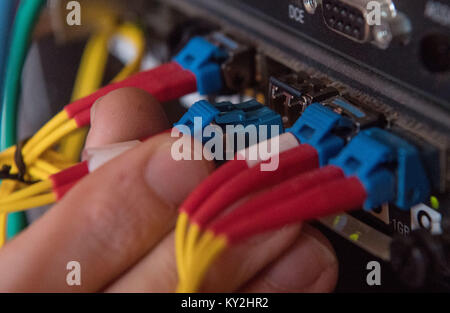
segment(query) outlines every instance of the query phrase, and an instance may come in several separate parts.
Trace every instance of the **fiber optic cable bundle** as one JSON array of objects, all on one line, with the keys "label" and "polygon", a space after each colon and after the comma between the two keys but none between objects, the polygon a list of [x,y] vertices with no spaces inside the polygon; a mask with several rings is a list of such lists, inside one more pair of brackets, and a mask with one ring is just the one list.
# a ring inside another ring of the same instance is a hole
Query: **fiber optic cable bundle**
[{"label": "fiber optic cable bundle", "polygon": [[[134,86],[144,89],[156,97],[159,101],[163,102],[178,98],[186,94],[196,90],[195,76],[190,72],[185,70],[175,63],[169,63],[156,69],[140,73],[120,82],[112,84],[100,89],[93,94],[72,103],[54,117],[29,140],[26,142],[21,151],[24,163],[30,171],[26,174],[30,175],[32,173],[38,174],[34,178],[41,179],[53,173],[48,171],[40,175],[41,171],[33,172],[35,166],[47,160],[40,160],[40,156],[45,156],[48,151],[52,147],[63,138],[76,130],[89,125],[90,121],[90,109],[92,105],[97,99],[111,91],[118,88]],[[53,203],[55,198],[47,195],[22,202],[11,201],[8,197],[2,197],[4,205],[0,209],[1,213],[23,210],[23,209]],[[14,146],[3,151],[0,155],[0,159],[3,164],[12,166],[10,175],[17,174],[18,170],[14,158],[16,147]],[[38,190],[38,193],[42,192],[41,185],[25,187],[34,194],[34,190]],[[43,184],[44,187],[48,187],[48,184]],[[30,195],[28,190],[25,196]],[[15,201],[16,197],[12,194],[13,198]]]},{"label": "fiber optic cable bundle", "polygon": [[[145,43],[144,36],[141,30],[133,24],[127,23],[116,25],[116,19],[111,16],[107,16],[102,19],[101,29],[96,32],[89,41],[84,53],[75,85],[73,95],[74,100],[90,94],[100,87],[106,63],[110,38],[116,35],[129,42],[134,50],[133,58],[129,60],[121,72],[114,78],[114,82],[121,81],[139,70],[144,51]],[[40,0],[32,1],[22,0],[18,8],[12,31],[10,52],[7,59],[2,98],[2,120],[0,128],[0,146],[3,151],[16,143],[17,102],[19,97],[20,77],[34,26],[46,1]],[[50,160],[40,158],[35,160],[40,167],[45,161],[47,171],[32,166],[28,167],[28,173],[20,173],[20,176],[28,175],[29,181],[45,178],[49,175],[65,168],[78,160],[87,130],[81,129],[74,134],[62,139],[60,143],[60,151],[63,155],[63,161],[58,163],[63,167],[53,166],[54,159]],[[2,4],[2,15],[1,40],[5,48],[1,51],[6,53],[6,43],[9,28],[7,24],[11,19],[16,5],[19,1],[13,0],[4,0]],[[25,219],[23,214],[13,214],[8,217],[8,233],[10,238],[25,226]],[[0,189],[0,194],[3,198],[15,190],[22,188],[21,182],[5,179]],[[10,160],[4,164],[11,167],[10,171],[14,173],[16,164]],[[7,216],[3,214],[0,218],[0,225],[5,225]],[[4,178],[11,177],[7,168],[2,171]],[[62,158],[54,152],[52,157]],[[5,241],[3,234],[1,241]]]},{"label": "fiber optic cable bundle", "polygon": [[[84,141],[87,132],[86,128],[77,130],[74,134],[63,135],[70,132],[74,127],[73,121],[70,128],[68,124],[62,125],[63,130],[58,130],[57,124],[63,120],[60,116],[55,118],[56,124],[50,123],[50,129],[55,126],[55,134],[42,143],[45,151],[39,150],[39,157],[32,157],[33,163],[24,170],[19,170],[14,159],[17,155],[9,153],[4,154],[2,161],[6,167],[2,169],[1,178],[5,178],[0,188],[0,198],[3,199],[13,192],[27,187],[26,184],[44,179],[72,165],[78,160]],[[144,51],[145,41],[142,31],[135,24],[127,23],[117,26],[114,18],[109,17],[102,20],[102,28],[93,35],[87,45],[80,66],[72,97],[75,100],[92,93],[100,87],[106,63],[110,38],[116,35],[129,42],[134,50],[133,58],[129,60],[121,72],[114,78],[113,82],[121,81],[139,70]],[[16,141],[17,106],[19,95],[21,70],[23,66],[34,26],[45,3],[45,0],[29,1],[20,1],[11,36],[11,46],[6,64],[4,93],[2,95],[2,120],[0,128],[0,145],[2,150],[13,151],[11,147]],[[0,225],[2,229],[6,229],[10,238],[20,231],[26,224],[25,217],[21,212],[8,215],[0,213]],[[6,24],[11,20],[8,15],[14,14],[14,6],[18,1],[4,0],[2,4],[2,14],[6,16],[0,22],[5,25],[1,27],[1,41],[6,46],[7,32],[9,28]],[[53,140],[52,146],[59,142],[61,155],[46,146]],[[0,245],[6,241],[5,232],[1,230]],[[37,201],[33,206],[37,206],[48,201]],[[21,152],[24,158],[25,153],[28,148]],[[16,176],[16,180],[8,179]]]},{"label": "fiber optic cable bundle", "polygon": [[[429,183],[417,149],[403,139],[383,129],[373,127],[360,131],[348,143],[332,131],[347,118],[318,103],[313,103],[307,107],[301,116],[286,133],[271,139],[279,141],[279,150],[272,153],[267,160],[249,160],[249,149],[258,150],[258,145],[272,146],[266,142],[261,142],[237,153],[235,159],[227,162],[201,183],[180,206],[175,235],[175,247],[179,277],[178,292],[197,292],[209,268],[226,249],[253,236],[291,224],[362,208],[370,210],[390,201],[406,210],[412,205],[426,199],[430,193]],[[273,171],[264,171],[263,166],[277,157],[278,167]],[[230,207],[253,193],[257,194],[230,211]],[[406,196],[406,189],[414,194],[413,198]],[[406,166],[416,170],[404,172]],[[204,110],[202,115],[208,115],[211,110]]]},{"label": "fiber optic cable bundle", "polygon": [[[222,86],[222,80],[219,63],[215,63],[217,55],[223,51],[201,38],[194,38],[181,53],[181,60],[175,60],[150,70],[141,72],[123,80],[118,80],[137,70],[142,58],[143,45],[139,38],[140,34],[130,23],[119,28],[119,34],[123,36],[131,35],[133,41],[138,42],[136,56],[115,79],[113,83],[104,87],[89,95],[79,99],[68,105],[39,130],[36,134],[27,141],[3,150],[0,154],[0,163],[3,167],[0,174],[4,181],[0,190],[0,215],[24,210],[35,207],[53,203],[59,199],[81,178],[94,169],[86,163],[75,164],[52,148],[69,134],[90,125],[90,109],[94,102],[101,97],[114,90],[125,87],[135,87],[143,89],[153,95],[158,101],[163,102],[171,101],[198,90],[203,93],[217,93]],[[1,244],[5,241],[4,233],[5,223],[0,224]],[[199,56],[196,51],[202,52]]]},{"label": "fiber optic cable bundle", "polygon": [[[98,89],[102,79],[108,50],[108,39],[114,34],[129,38],[133,44],[135,49],[135,56],[114,79],[114,81],[122,80],[138,70],[143,56],[144,48],[144,37],[141,31],[131,23],[127,23],[120,26],[113,32],[114,29],[106,29],[100,33],[93,35],[87,46],[78,75],[76,84],[74,90],[73,99],[80,98]],[[76,128],[82,128],[81,124],[75,126],[73,121],[70,128],[68,123],[62,131],[57,129],[47,140],[40,144],[47,150],[49,141],[53,145],[58,142],[62,137],[67,144],[62,146],[62,150],[64,162],[63,167],[56,167],[48,160],[44,160],[33,157],[38,165],[45,162],[47,169],[51,167],[51,171],[43,172],[31,166],[29,174],[35,179],[42,179],[65,168],[70,164],[77,160],[83,146],[86,129],[74,137],[68,138],[63,138],[67,132],[67,134]],[[7,195],[12,191],[18,188],[15,182],[6,180],[0,190],[3,197]],[[6,215],[1,215],[1,220],[3,226],[6,219]],[[3,116],[9,116],[13,113],[5,111]],[[19,231],[18,226],[9,232]],[[57,124],[62,119],[58,117],[55,119]],[[5,95],[4,99],[8,100],[8,95]],[[10,215],[9,220],[15,221]],[[40,149],[38,154],[43,153]],[[10,127],[16,129],[11,124]],[[6,121],[4,125],[8,126]],[[53,136],[57,136],[56,140]],[[8,119],[12,121],[15,119]],[[12,166],[15,164],[8,164]]]}]

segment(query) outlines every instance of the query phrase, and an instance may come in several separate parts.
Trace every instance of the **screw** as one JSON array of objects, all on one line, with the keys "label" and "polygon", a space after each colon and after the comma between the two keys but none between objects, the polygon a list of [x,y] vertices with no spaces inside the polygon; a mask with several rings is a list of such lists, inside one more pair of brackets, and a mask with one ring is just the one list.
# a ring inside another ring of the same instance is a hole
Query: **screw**
[{"label": "screw", "polygon": [[392,41],[393,37],[392,33],[388,25],[382,25],[376,25],[373,30],[374,38],[376,45],[382,49],[386,49]]},{"label": "screw", "polygon": [[318,6],[320,1],[318,0],[303,0],[304,5],[306,12],[310,14],[314,14]]}]

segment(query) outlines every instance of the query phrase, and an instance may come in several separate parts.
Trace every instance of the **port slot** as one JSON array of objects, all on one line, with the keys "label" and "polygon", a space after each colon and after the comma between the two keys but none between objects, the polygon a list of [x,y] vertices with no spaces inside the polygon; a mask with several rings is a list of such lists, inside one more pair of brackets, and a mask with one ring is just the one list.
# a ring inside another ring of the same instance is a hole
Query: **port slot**
[{"label": "port slot", "polygon": [[240,41],[228,35],[221,32],[215,32],[206,37],[215,45],[227,52],[228,58],[222,65],[222,71],[226,87],[233,92],[238,92],[247,88],[253,85],[253,80],[255,76],[255,52],[253,48],[244,44]]},{"label": "port slot", "polygon": [[349,141],[362,130],[372,127],[376,127],[385,128],[387,123],[384,115],[375,111],[353,99],[347,95],[340,97],[336,97],[323,101],[322,104],[337,113],[345,117],[342,121],[347,121],[340,124],[334,132]]},{"label": "port slot", "polygon": [[321,102],[327,99],[335,97],[339,95],[339,91],[335,88],[329,86],[320,79],[309,77],[306,73],[300,72],[286,75],[279,78],[271,77],[269,85],[269,107],[275,111],[283,117],[283,123],[285,127],[291,126],[300,116],[308,105],[315,102]]}]

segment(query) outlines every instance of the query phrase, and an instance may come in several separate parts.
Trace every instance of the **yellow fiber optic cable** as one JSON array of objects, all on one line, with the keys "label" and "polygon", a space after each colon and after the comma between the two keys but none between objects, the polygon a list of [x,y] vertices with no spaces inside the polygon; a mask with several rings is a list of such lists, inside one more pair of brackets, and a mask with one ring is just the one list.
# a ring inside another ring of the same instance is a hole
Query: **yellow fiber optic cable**
[{"label": "yellow fiber optic cable", "polygon": [[73,163],[66,160],[61,153],[58,152],[53,149],[48,149],[43,155],[44,158],[49,161],[53,163],[62,163],[73,164]]},{"label": "yellow fiber optic cable", "polygon": [[[47,179],[49,176],[59,172],[73,165],[72,163],[60,163],[48,160],[44,158],[42,159],[37,159],[34,163],[27,167],[27,175],[29,175],[32,181],[39,180]],[[17,169],[14,161],[11,157],[11,159],[2,159],[1,164],[3,165],[7,165],[11,166],[11,174],[17,174]]]},{"label": "yellow fiber optic cable", "polygon": [[187,233],[186,243],[185,250],[185,259],[186,261],[185,266],[187,266],[192,262],[193,256],[195,252],[195,248],[197,241],[201,234],[201,231],[198,225],[194,224],[191,224]]},{"label": "yellow fiber optic cable", "polygon": [[87,44],[81,60],[72,94],[72,102],[88,95],[98,89],[101,85],[108,58],[108,44],[112,34],[111,30],[105,30],[91,36]]},{"label": "yellow fiber optic cable", "polygon": [[57,114],[38,131],[25,145],[22,152],[24,155],[30,152],[34,148],[36,144],[38,144],[43,140],[56,129],[68,121],[70,120],[65,110],[63,110]]},{"label": "yellow fiber optic cable", "polygon": [[[198,251],[203,251],[203,248],[207,246],[211,242],[214,237],[212,233],[208,231],[200,236],[198,243],[194,250],[190,253],[194,254],[188,258],[184,253],[180,254],[181,258],[177,262],[178,269],[183,271],[183,275],[179,275],[179,282],[178,289],[183,290],[189,283],[192,279],[192,271],[189,271],[191,267],[198,262]],[[183,244],[184,240],[183,237],[179,244]],[[186,224],[188,223],[187,217],[186,213]],[[177,224],[177,228],[180,224]],[[183,211],[182,214],[185,214]],[[183,246],[181,249],[185,247]],[[181,234],[178,235],[181,236]]]},{"label": "yellow fiber optic cable", "polygon": [[31,167],[27,169],[30,176],[31,176],[33,180],[44,180],[48,179],[50,175],[46,172],[38,168],[34,167]]},{"label": "yellow fiber optic cable", "polygon": [[[208,270],[211,265],[225,249],[228,243],[226,237],[222,236],[218,236],[220,237],[213,238],[210,243],[205,245],[201,251],[198,251],[198,256],[199,257],[195,258],[196,263],[189,267],[189,273],[188,278],[184,283],[183,281],[177,289],[177,292],[189,292],[187,293],[197,292]],[[209,241],[208,237],[205,238]]]},{"label": "yellow fiber optic cable", "polygon": [[42,154],[42,159],[43,159],[57,167],[61,169],[61,170],[65,169],[74,165],[76,163],[67,160],[58,152],[53,149],[49,149]]},{"label": "yellow fiber optic cable", "polygon": [[0,160],[2,160],[12,158],[14,157],[15,150],[15,146],[13,146],[5,150],[0,153]]},{"label": "yellow fiber optic cable", "polygon": [[0,199],[0,205],[2,206],[5,204],[9,203],[14,202],[38,195],[45,192],[51,191],[52,187],[52,182],[49,180],[44,180],[20,190],[12,193],[6,196],[2,196]]},{"label": "yellow fiber optic cable", "polygon": [[9,203],[3,204],[0,208],[0,214],[16,212],[25,210],[50,204],[56,202],[56,195],[53,193],[49,193],[47,194],[41,195]]},{"label": "yellow fiber optic cable", "polygon": [[0,214],[0,248],[5,244],[6,240],[6,228],[7,218],[7,214]]},{"label": "yellow fiber optic cable", "polygon": [[175,230],[175,248],[176,258],[178,273],[180,281],[184,281],[186,278],[186,272],[184,264],[184,240],[188,224],[188,216],[185,212],[181,212],[178,217]]},{"label": "yellow fiber optic cable", "polygon": [[61,171],[62,169],[42,159],[38,159],[34,162],[34,166],[44,171],[45,171],[51,175],[55,174]]},{"label": "yellow fiber optic cable", "polygon": [[76,121],[72,119],[68,121],[62,125],[56,130],[55,130],[50,134],[38,143],[36,145],[33,150],[28,153],[29,154],[24,154],[24,160],[27,165],[33,162],[43,153],[48,149],[54,145],[65,136],[69,134],[78,128]]},{"label": "yellow fiber optic cable", "polygon": [[[2,247],[5,243],[7,238],[6,233],[7,214],[4,213],[0,213],[0,247]],[[10,194],[14,191],[16,185],[15,183],[10,181],[4,180],[0,186],[0,199],[1,199]]]},{"label": "yellow fiber optic cable", "polygon": [[47,162],[46,160],[38,159],[29,170],[29,174],[31,174],[33,180],[37,179],[42,181],[29,186],[27,186],[11,194],[3,193],[0,198],[0,204],[8,203],[20,200],[46,192],[52,189],[52,182],[48,180],[49,176],[61,171],[63,170]]},{"label": "yellow fiber optic cable", "polygon": [[[111,30],[108,26],[108,28],[96,34],[92,35],[88,41],[81,60],[76,79],[71,99],[74,101],[88,95],[98,89],[101,85],[108,58],[108,43],[111,36]],[[61,141],[60,150],[63,155],[69,160],[73,162],[78,162],[79,158],[88,130],[87,126],[75,131],[71,134],[67,136]]]},{"label": "yellow fiber optic cable", "polygon": [[[49,121],[24,145],[22,153],[24,155],[34,148],[34,146],[42,140],[47,136],[54,130],[60,126],[60,125],[69,120],[69,118],[65,110],[62,110]],[[5,150],[0,153],[0,159],[9,157],[13,157],[15,152],[16,146],[12,146]]]}]

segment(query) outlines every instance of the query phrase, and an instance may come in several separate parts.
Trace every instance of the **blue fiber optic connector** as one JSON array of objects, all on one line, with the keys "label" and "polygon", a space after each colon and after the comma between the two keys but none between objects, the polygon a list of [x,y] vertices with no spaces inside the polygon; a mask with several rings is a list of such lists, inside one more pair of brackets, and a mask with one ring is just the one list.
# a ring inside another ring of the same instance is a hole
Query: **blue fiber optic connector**
[{"label": "blue fiber optic connector", "polygon": [[221,113],[215,117],[215,123],[224,128],[227,125],[242,125],[244,128],[250,125],[254,125],[258,134],[258,138],[260,135],[260,130],[259,126],[269,126],[266,128],[267,132],[265,138],[270,138],[275,134],[272,134],[272,128],[276,127],[276,135],[282,134],[284,130],[281,116],[255,100],[251,100],[238,104],[234,104],[227,102],[217,103],[215,106]]},{"label": "blue fiber optic connector", "polygon": [[345,140],[332,132],[344,117],[338,114],[318,103],[314,103],[306,108],[304,112],[291,128],[290,128],[285,131],[292,133],[301,143],[310,144],[318,151],[320,167],[327,164],[330,158],[334,156],[341,151],[345,144]]},{"label": "blue fiber optic connector", "polygon": [[204,128],[215,120],[216,116],[220,114],[219,110],[206,100],[195,102],[189,109],[181,118],[178,122],[174,124],[174,127],[178,128],[182,133],[186,133],[182,126],[187,126],[190,131],[190,135],[196,137],[196,135],[202,134]]},{"label": "blue fiber optic connector", "polygon": [[[246,131],[245,126],[254,125],[259,139],[260,137],[260,130],[259,126],[263,125],[268,126],[265,138],[270,138],[274,135],[271,130],[274,126],[277,130],[276,135],[280,134],[284,132],[281,116],[265,106],[254,100],[247,101],[239,104],[233,104],[230,102],[222,102],[213,105],[204,99],[194,104],[174,126],[178,128],[181,132],[185,133],[186,129],[180,125],[188,126],[191,136],[198,135],[205,127],[213,122],[225,131],[227,125],[235,126],[239,125],[243,126],[242,131]],[[203,142],[205,142],[210,138],[202,136]],[[199,122],[195,123],[196,119]]]},{"label": "blue fiber optic connector", "polygon": [[357,175],[366,189],[368,196],[364,205],[364,209],[369,210],[391,201],[402,210],[409,210],[411,206],[424,201],[430,196],[430,184],[418,150],[405,140],[385,130],[378,128],[371,128],[362,131],[351,140],[338,156],[330,160],[330,164],[341,167],[348,176]]},{"label": "blue fiber optic connector", "polygon": [[200,94],[213,94],[219,92],[223,87],[223,81],[221,67],[221,63],[225,61],[228,57],[228,53],[201,37],[193,37],[188,43],[173,60],[184,68],[193,72],[197,80],[197,89]]}]

